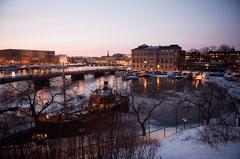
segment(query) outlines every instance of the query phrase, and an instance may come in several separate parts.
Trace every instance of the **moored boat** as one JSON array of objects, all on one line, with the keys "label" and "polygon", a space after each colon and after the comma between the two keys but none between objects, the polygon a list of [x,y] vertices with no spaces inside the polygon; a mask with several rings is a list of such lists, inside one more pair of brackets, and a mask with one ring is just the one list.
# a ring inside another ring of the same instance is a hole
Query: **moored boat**
[{"label": "moored boat", "polygon": [[184,78],[183,75],[175,75],[175,79],[183,79]]},{"label": "moored boat", "polygon": [[206,73],[201,73],[203,72],[199,73],[201,72],[195,74],[195,78],[196,80],[200,80],[207,79],[208,78],[208,74]]},{"label": "moored boat", "polygon": [[167,78],[172,79],[176,78],[175,77],[175,74],[171,72],[170,71],[167,75]]},{"label": "moored boat", "polygon": [[101,111],[110,110],[120,110],[127,111],[130,109],[128,108],[129,96],[125,93],[121,92],[117,92],[118,90],[113,91],[113,89],[108,86],[108,82],[104,80],[104,84],[103,88],[99,88],[93,91],[90,95],[89,107],[95,109],[97,109]]}]

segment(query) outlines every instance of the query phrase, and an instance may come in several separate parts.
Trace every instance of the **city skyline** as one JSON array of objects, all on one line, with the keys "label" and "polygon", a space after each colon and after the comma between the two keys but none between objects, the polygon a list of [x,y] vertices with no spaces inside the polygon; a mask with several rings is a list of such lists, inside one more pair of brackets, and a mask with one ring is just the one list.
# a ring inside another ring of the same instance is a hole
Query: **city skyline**
[{"label": "city skyline", "polygon": [[57,54],[66,54],[70,56],[99,56],[107,54],[108,49],[111,54],[120,52],[130,54],[132,49],[142,44],[163,45],[178,44],[186,50],[214,45],[218,46],[222,44],[227,44],[231,46],[235,46],[236,49],[240,49],[240,33],[238,29],[240,26],[240,3],[236,0],[226,1],[228,0],[195,1],[185,0],[180,2],[176,0],[168,1],[153,0],[147,1],[143,0],[139,1],[93,1],[65,1],[61,0],[43,1],[38,1],[22,0],[21,3],[16,0],[0,0],[0,16],[1,20],[0,29],[0,49],[17,48],[15,49],[55,50]]}]

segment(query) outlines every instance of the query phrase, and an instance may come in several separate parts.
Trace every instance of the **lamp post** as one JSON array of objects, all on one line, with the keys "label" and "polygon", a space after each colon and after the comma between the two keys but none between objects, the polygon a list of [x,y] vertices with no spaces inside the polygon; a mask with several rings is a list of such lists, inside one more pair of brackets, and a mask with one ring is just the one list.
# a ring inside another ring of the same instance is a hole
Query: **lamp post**
[{"label": "lamp post", "polygon": [[184,118],[182,120],[184,124],[184,128],[185,130],[187,120],[188,119]]},{"label": "lamp post", "polygon": [[177,110],[178,110],[176,106],[175,108],[175,114],[176,126],[176,134],[177,132]]}]

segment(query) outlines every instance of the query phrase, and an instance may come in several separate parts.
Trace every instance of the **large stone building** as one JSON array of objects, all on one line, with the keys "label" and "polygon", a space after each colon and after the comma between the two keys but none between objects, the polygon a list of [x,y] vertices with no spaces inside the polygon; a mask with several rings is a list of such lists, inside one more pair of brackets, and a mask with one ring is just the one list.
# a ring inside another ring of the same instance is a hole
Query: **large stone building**
[{"label": "large stone building", "polygon": [[50,51],[32,50],[12,49],[6,49],[4,50],[0,50],[0,63],[3,64],[25,65],[33,64],[37,64],[52,63],[55,56],[55,51]]},{"label": "large stone building", "polygon": [[135,71],[176,71],[177,69],[177,64],[176,66],[178,56],[181,51],[182,48],[177,45],[163,46],[149,46],[144,44],[132,50],[132,70]]}]

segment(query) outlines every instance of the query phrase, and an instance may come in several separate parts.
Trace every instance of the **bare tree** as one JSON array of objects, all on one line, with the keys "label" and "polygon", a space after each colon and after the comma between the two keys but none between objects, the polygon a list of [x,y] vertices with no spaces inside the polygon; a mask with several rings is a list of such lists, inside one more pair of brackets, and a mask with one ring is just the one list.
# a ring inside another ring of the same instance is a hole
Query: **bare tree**
[{"label": "bare tree", "polygon": [[218,51],[231,51],[231,49],[229,45],[223,44],[219,46]]},{"label": "bare tree", "polygon": [[52,158],[50,159],[59,158],[79,158],[83,159],[100,158],[104,158],[119,159],[117,158],[130,159],[140,158],[147,159],[152,159],[156,157],[156,153],[159,147],[159,142],[156,140],[147,141],[143,136],[138,136],[138,130],[132,116],[127,113],[116,113],[108,112],[108,115],[102,116],[103,118],[97,122],[94,122],[95,125],[93,131],[85,135],[54,139],[49,139],[42,142],[42,144],[27,143],[23,145],[19,146],[9,146],[4,148],[0,147],[0,158]]},{"label": "bare tree", "polygon": [[184,97],[182,101],[181,101],[183,105],[188,106],[186,107],[194,109],[198,111],[199,111],[200,114],[199,115],[205,120],[207,125],[209,124],[211,118],[217,116],[219,117],[220,110],[226,106],[228,101],[223,97],[225,97],[224,93],[221,88],[218,87],[212,84],[207,84],[209,85],[199,88],[199,90],[193,92],[189,92],[186,90],[184,90]]},{"label": "bare tree", "polygon": [[224,92],[226,96],[229,100],[230,102],[229,106],[231,111],[234,113],[235,113],[235,118],[236,126],[240,126],[240,101],[239,92],[237,90],[240,88],[236,87],[237,88],[233,87],[229,87],[225,89]]},{"label": "bare tree", "polygon": [[208,47],[204,47],[198,50],[198,51],[203,54],[204,54],[210,51],[210,48]]},{"label": "bare tree", "polygon": [[235,118],[234,117],[234,113],[238,115],[235,116],[239,117],[240,104],[239,99],[235,96],[227,89],[220,87],[214,83],[210,83],[196,91],[191,93],[185,90],[184,95],[182,102],[183,105],[196,110],[199,112],[199,117],[201,117],[201,121],[206,121],[204,126],[199,128],[199,139],[204,142],[212,146],[216,146],[217,143],[221,142],[225,142],[232,140],[240,140],[240,133],[239,129],[235,127],[235,121],[231,119]]},{"label": "bare tree", "polygon": [[[9,100],[14,101],[15,101],[16,107],[10,109],[14,110],[18,109],[21,112],[27,116],[28,116],[34,119],[35,124],[38,125],[40,122],[39,118],[44,111],[55,102],[56,95],[57,96],[62,95],[62,91],[56,93],[52,93],[55,92],[49,88],[44,88],[40,90],[34,88],[34,87],[30,82],[27,86],[21,87],[20,88],[15,86],[9,83],[7,88],[11,90],[10,91],[11,96],[9,96]],[[21,107],[27,108],[28,111],[21,109]]]},{"label": "bare tree", "polygon": [[163,101],[162,99],[158,100],[152,100],[152,103],[150,104],[146,102],[142,101],[135,101],[135,97],[132,92],[130,95],[130,98],[131,96],[129,107],[134,111],[132,112],[136,115],[138,124],[140,125],[142,131],[142,135],[145,136],[146,134],[146,129],[145,125],[146,123],[150,118],[155,109],[163,103]]},{"label": "bare tree", "polygon": [[196,49],[190,49],[189,52],[193,53],[194,52],[200,52]]},{"label": "bare tree", "polygon": [[213,46],[215,45],[209,47],[210,51],[217,51],[217,46]]}]

